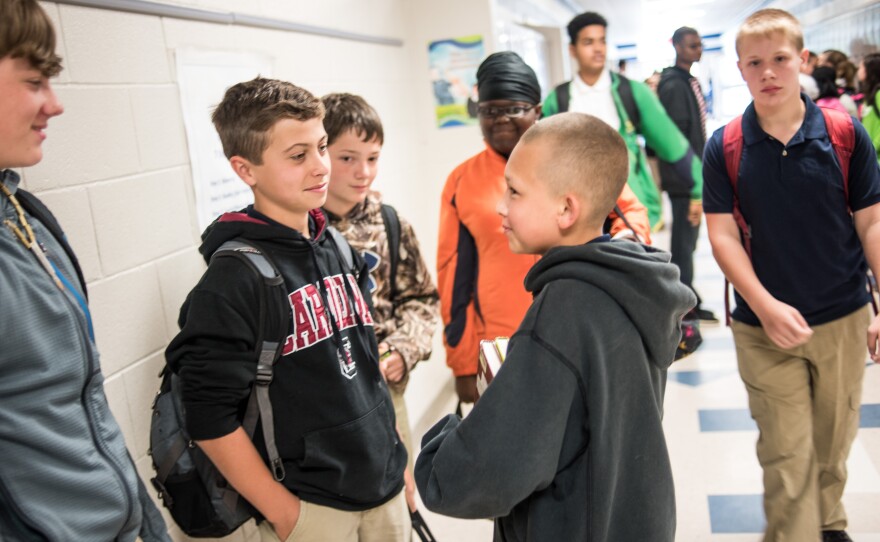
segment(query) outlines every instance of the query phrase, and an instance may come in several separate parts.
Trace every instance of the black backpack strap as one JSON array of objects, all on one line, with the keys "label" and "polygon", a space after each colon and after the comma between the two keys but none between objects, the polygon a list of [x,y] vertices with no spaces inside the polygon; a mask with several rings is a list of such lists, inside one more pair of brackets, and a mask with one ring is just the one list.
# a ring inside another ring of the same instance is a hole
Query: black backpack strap
[{"label": "black backpack strap", "polygon": [[389,277],[390,289],[390,297],[392,301],[392,306],[397,297],[398,292],[396,284],[396,280],[400,257],[401,227],[399,218],[395,209],[391,206],[386,204],[381,204],[381,213],[386,232],[386,236],[388,244],[389,252],[390,273]]},{"label": "black backpack strap", "polygon": [[556,99],[557,97],[558,113],[566,112],[569,110],[570,96],[570,87],[571,81],[567,81],[560,84],[555,87]]},{"label": "black backpack strap", "polygon": [[62,247],[74,268],[80,283],[84,296],[88,298],[86,287],[86,282],[77,258],[67,241],[66,236],[57,220],[48,208],[36,197],[32,194],[22,189],[17,189],[15,196],[27,213],[36,218],[39,222],[45,226]]},{"label": "black backpack strap", "polygon": [[[165,484],[170,474],[190,443],[181,433],[177,432],[174,439],[169,445],[162,461],[154,465],[157,475],[151,479],[152,484],[159,493],[160,498],[170,509],[174,501],[170,493],[166,491]],[[152,407],[155,417],[157,404],[161,396],[178,390],[172,388],[179,388],[179,381],[166,363],[159,375],[162,379],[159,392],[154,399]],[[150,453],[156,462],[156,458],[151,448]]]},{"label": "black backpack strap", "polygon": [[284,280],[274,263],[260,248],[241,238],[225,242],[213,254],[211,260],[222,257],[235,257],[245,262],[260,277],[263,288],[261,293],[260,336],[258,342],[260,346],[253,392],[250,396],[242,425],[249,437],[253,437],[255,431],[257,418],[261,421],[263,436],[272,474],[277,481],[283,480],[286,474],[275,443],[274,416],[269,396],[269,386],[273,380],[274,366],[280,357],[289,329],[290,312]]},{"label": "black backpack strap", "polygon": [[613,74],[612,77],[617,77],[619,81],[618,88],[618,93],[625,111],[636,132],[641,132],[640,111],[635,101],[630,80],[624,76],[619,74]]}]

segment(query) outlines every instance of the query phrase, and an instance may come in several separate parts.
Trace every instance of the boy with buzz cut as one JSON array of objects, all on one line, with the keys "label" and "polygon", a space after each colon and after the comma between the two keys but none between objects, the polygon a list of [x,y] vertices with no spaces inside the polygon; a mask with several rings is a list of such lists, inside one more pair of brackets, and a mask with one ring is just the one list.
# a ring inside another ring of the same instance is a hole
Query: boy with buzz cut
[{"label": "boy with buzz cut", "polygon": [[[800,91],[798,75],[808,56],[799,22],[786,11],[765,8],[747,17],[735,37],[739,69],[754,100],[740,117],[713,134],[704,154],[705,204],[709,237],[718,264],[735,289],[736,308],[731,317],[740,374],[749,395],[750,410],[760,430],[756,453],[763,469],[766,541],[849,541],[846,515],[841,501],[847,476],[846,459],[858,429],[859,408],[867,349],[874,361],[880,360],[877,348],[880,317],[870,318],[866,285],[866,260],[876,276],[880,269],[880,173],[871,142],[863,127],[843,112],[821,110]],[[848,134],[848,143],[837,138]]]},{"label": "boy with buzz cut", "polygon": [[368,286],[368,270],[359,255],[353,254],[354,270],[350,269],[343,254],[353,249],[335,242],[320,206],[325,202],[330,168],[321,101],[305,90],[286,82],[259,78],[230,87],[212,117],[233,170],[254,192],[254,204],[239,212],[223,214],[205,232],[200,250],[207,261],[222,243],[239,237],[255,245],[276,264],[285,282],[291,309],[290,329],[268,390],[274,415],[275,439],[285,475],[277,482],[267,466],[264,439],[250,440],[240,423],[255,376],[260,317],[259,298],[264,288],[236,257],[213,261],[180,310],[180,332],[166,350],[167,363],[181,377],[187,427],[192,437],[228,481],[258,511],[262,541],[345,542],[409,541],[411,526],[403,492],[406,451],[396,436],[394,411],[379,367]]},{"label": "boy with buzz cut", "polygon": [[389,387],[402,440],[408,450],[412,450],[408,417],[403,394],[411,372],[417,362],[430,358],[433,336],[439,316],[437,291],[420,252],[419,245],[411,225],[399,217],[393,207],[383,204],[380,193],[370,190],[378,172],[378,163],[384,140],[382,123],[376,111],[360,96],[336,92],[321,98],[325,108],[324,124],[332,168],[327,199],[323,207],[331,223],[364,258],[370,271],[370,287],[373,303],[374,328],[379,342],[380,368]]},{"label": "boy with buzz cut", "polygon": [[694,294],[680,282],[677,267],[670,263],[668,253],[638,243],[611,240],[601,229],[627,179],[629,157],[622,137],[599,118],[579,113],[564,113],[541,121],[527,130],[511,154],[506,169],[507,190],[497,207],[512,252],[542,255],[526,276],[525,285],[535,299],[509,344],[506,361],[465,420],[451,414],[426,433],[414,476],[426,507],[442,514],[465,518],[495,518],[495,541],[632,541],[673,542],[675,529],[675,502],[672,473],[661,422],[665,376],[679,342],[681,317],[696,304]]}]

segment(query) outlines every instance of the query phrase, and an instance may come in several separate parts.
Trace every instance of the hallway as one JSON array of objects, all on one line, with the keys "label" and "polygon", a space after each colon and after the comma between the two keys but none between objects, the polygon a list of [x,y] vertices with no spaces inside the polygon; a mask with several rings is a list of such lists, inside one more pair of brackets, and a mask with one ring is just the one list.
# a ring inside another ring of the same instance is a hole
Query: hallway
[{"label": "hallway", "polygon": [[[755,455],[756,427],[748,412],[746,392],[738,374],[731,332],[723,324],[701,327],[704,343],[694,355],[674,364],[670,370],[665,402],[665,428],[676,484],[677,516],[677,542],[760,542],[764,523],[761,472]],[[880,366],[867,361],[859,433],[849,457],[849,479],[844,500],[849,517],[848,531],[857,542],[880,542],[880,390]],[[723,276],[715,263],[703,226],[695,259],[697,288],[707,306],[723,321]],[[492,524],[484,520],[471,521],[455,520],[434,515],[422,510],[438,541],[474,542],[491,540]],[[668,230],[655,235],[655,245],[668,247]]]}]

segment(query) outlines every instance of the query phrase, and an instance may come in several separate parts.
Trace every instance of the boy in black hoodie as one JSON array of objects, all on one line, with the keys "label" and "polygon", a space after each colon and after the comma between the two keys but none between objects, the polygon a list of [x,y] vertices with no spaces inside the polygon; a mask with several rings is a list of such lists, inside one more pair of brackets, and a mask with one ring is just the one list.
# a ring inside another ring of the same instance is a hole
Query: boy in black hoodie
[{"label": "boy in black hoodie", "polygon": [[506,170],[507,190],[497,208],[512,251],[544,255],[528,273],[524,283],[535,299],[510,343],[505,363],[466,420],[449,415],[426,434],[416,465],[415,479],[426,507],[437,512],[464,518],[495,517],[495,541],[635,541],[672,542],[675,529],[675,507],[672,475],[661,422],[666,370],[676,353],[681,316],[696,304],[694,294],[680,282],[677,268],[669,262],[669,254],[638,243],[611,241],[601,228],[627,178],[628,154],[621,136],[599,119],[575,112],[545,118],[527,131],[512,152]]},{"label": "boy in black hoodie", "polygon": [[183,397],[190,434],[226,478],[265,520],[260,525],[262,540],[336,541],[409,541],[411,527],[402,490],[406,452],[396,434],[393,408],[379,368],[366,265],[354,252],[355,270],[348,269],[341,251],[353,252],[348,244],[337,245],[326,229],[326,219],[320,208],[327,196],[329,161],[321,100],[287,82],[259,78],[230,87],[212,117],[233,170],[254,191],[254,204],[241,211],[222,215],[204,233],[200,250],[207,261],[224,241],[242,237],[256,245],[274,261],[285,281],[292,314],[289,333],[269,389],[274,416],[275,438],[286,476],[278,483],[268,469],[262,439],[249,440],[240,422],[255,377],[262,285],[233,257],[213,262],[181,308],[179,333],[165,352],[169,365],[183,380]]}]

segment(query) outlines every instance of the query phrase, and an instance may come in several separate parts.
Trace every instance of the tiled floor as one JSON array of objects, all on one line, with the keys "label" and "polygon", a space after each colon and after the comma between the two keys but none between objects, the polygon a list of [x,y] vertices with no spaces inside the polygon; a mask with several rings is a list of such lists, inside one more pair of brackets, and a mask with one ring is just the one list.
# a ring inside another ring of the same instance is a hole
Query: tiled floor
[{"label": "tiled floor", "polygon": [[[737,372],[735,354],[730,331],[723,325],[702,327],[704,343],[695,354],[675,364],[670,372],[665,404],[665,426],[675,478],[678,511],[676,540],[680,542],[760,542],[764,521],[761,500],[762,486],[760,469],[755,456],[756,428],[748,413],[746,393]],[[849,532],[857,542],[880,542],[880,366],[868,363],[864,386],[861,428],[849,458],[849,480],[844,500],[850,519]],[[708,241],[703,233],[695,258],[697,279],[695,286],[704,298],[704,304],[723,317],[723,277],[711,256]],[[463,521],[438,516],[422,510],[438,541],[473,542],[491,540],[492,524],[488,521]],[[655,240],[658,246],[666,246],[669,242],[662,231]]]}]

